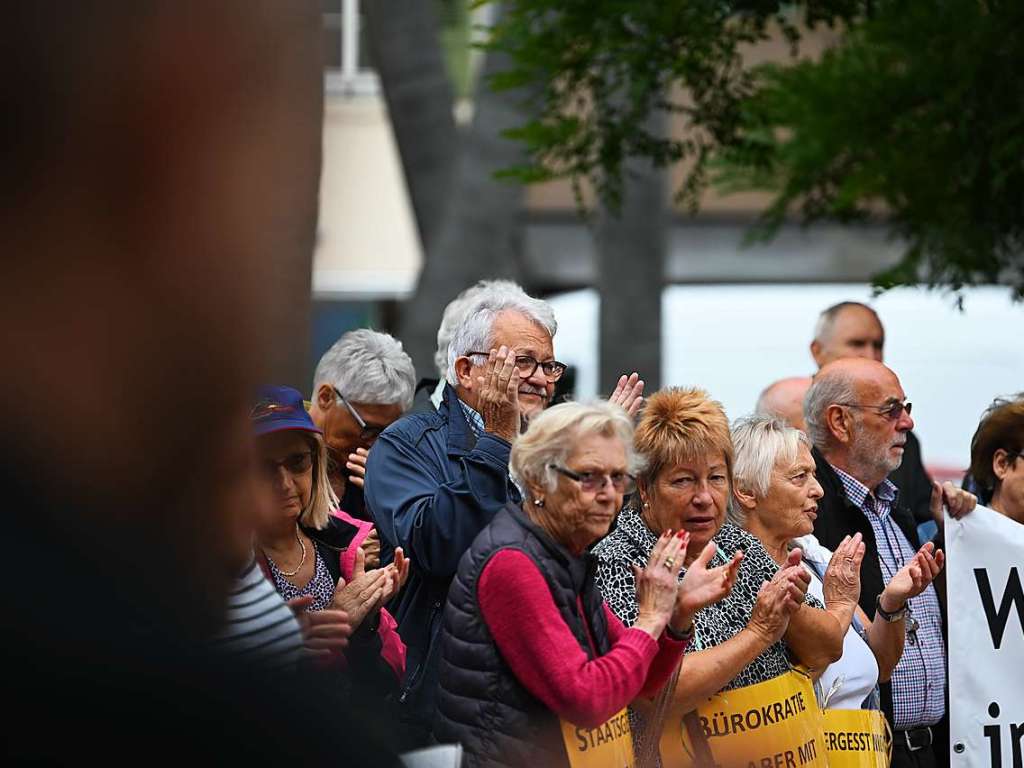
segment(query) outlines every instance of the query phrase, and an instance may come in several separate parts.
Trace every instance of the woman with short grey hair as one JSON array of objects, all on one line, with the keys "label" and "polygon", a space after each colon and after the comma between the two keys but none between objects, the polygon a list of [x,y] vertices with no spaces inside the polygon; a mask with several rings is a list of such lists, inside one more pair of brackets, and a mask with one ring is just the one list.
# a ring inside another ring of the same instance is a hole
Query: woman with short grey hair
[{"label": "woman with short grey hair", "polygon": [[892,577],[881,594],[874,622],[857,606],[860,593],[860,563],[866,550],[859,534],[843,542],[834,554],[821,545],[813,535],[813,524],[823,492],[816,478],[809,437],[774,416],[757,415],[737,420],[731,428],[735,452],[732,516],[734,521],[759,539],[777,564],[785,564],[791,548],[798,547],[803,551],[803,564],[811,576],[808,591],[824,603],[828,611],[839,621],[845,635],[841,658],[820,671],[819,688],[822,707],[838,709],[878,708],[876,683],[888,681],[904,649],[906,601],[923,591],[942,567],[942,552],[934,556],[932,544],[925,545],[907,565]]},{"label": "woman with short grey hair", "polygon": [[653,697],[671,676],[691,636],[693,613],[721,597],[728,586],[718,570],[694,569],[678,582],[687,543],[686,533],[663,531],[644,570],[636,569],[639,618],[629,629],[603,604],[586,550],[607,533],[633,483],[637,462],[631,447],[633,426],[625,411],[607,402],[591,404],[565,403],[552,407],[534,419],[512,449],[511,468],[526,492],[523,506],[509,505],[482,531],[462,560],[449,592],[444,620],[441,669],[435,735],[439,740],[463,743],[467,766],[569,766],[568,750],[576,754],[583,734],[594,733],[615,743],[615,764],[631,764],[633,747],[625,708],[638,696]]}]

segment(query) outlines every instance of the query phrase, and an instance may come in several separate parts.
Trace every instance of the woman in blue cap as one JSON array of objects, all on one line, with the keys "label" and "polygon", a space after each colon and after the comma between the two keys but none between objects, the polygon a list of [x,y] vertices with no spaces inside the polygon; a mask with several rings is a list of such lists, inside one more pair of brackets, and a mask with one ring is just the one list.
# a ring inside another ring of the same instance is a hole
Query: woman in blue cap
[{"label": "woman in blue cap", "polygon": [[[373,524],[352,518],[340,511],[327,476],[326,447],[320,430],[315,426],[298,391],[288,387],[270,386],[262,388],[250,416],[255,435],[263,496],[256,535],[257,561],[282,597],[301,613],[340,609],[347,614],[351,632],[345,651],[324,653],[346,671],[355,684],[378,693],[396,690],[405,673],[405,646],[398,635],[395,622],[383,605],[403,585],[409,565],[400,549],[396,550],[394,562],[384,568],[366,571],[362,543],[371,532]],[[316,622],[307,626],[307,647],[319,647]]]}]

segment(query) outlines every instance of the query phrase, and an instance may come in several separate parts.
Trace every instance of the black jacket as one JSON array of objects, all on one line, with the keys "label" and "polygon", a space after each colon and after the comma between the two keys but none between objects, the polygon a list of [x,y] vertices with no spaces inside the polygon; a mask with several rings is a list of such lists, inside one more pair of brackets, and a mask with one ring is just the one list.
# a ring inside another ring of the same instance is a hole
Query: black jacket
[{"label": "black jacket", "polygon": [[900,504],[911,513],[917,524],[932,520],[930,506],[932,482],[923,465],[920,443],[913,432],[907,432],[902,462],[899,467],[890,474],[888,479],[896,485],[900,492]]},{"label": "black jacket", "polygon": [[[818,515],[814,525],[814,534],[822,545],[833,551],[847,535],[862,534],[866,550],[861,567],[861,582],[860,605],[869,618],[874,618],[877,598],[885,587],[885,583],[879,559],[877,543],[871,524],[862,510],[849,500],[839,476],[816,448],[812,452],[816,465],[817,478],[824,491],[824,496],[818,501]],[[902,505],[902,493],[891,513],[892,519],[915,548],[920,547],[913,515]],[[883,682],[880,686],[883,709],[891,724],[893,720],[891,685]]]},{"label": "black jacket", "polygon": [[596,561],[591,554],[576,558],[538,527],[516,505],[509,505],[484,529],[460,563],[445,608],[437,715],[434,731],[439,741],[463,743],[467,768],[506,766],[513,768],[557,768],[568,764],[557,716],[522,686],[504,661],[482,617],[477,592],[479,577],[491,557],[503,549],[515,549],[528,555],[545,579],[562,618],[589,659],[595,657],[587,638],[588,628],[599,656],[605,654],[610,646],[602,598],[595,581]]}]

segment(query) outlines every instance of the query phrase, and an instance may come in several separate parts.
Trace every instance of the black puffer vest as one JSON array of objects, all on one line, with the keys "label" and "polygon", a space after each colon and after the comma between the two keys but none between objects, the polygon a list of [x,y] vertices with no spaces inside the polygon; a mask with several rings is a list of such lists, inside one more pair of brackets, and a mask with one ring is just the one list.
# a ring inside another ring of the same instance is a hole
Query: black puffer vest
[{"label": "black puffer vest", "polygon": [[595,657],[586,631],[588,626],[598,655],[606,654],[610,647],[602,599],[594,580],[595,562],[590,555],[577,559],[527,518],[520,508],[510,505],[497,514],[462,558],[445,609],[438,707],[434,732],[440,742],[459,742],[464,746],[468,768],[499,766],[539,768],[567,766],[567,761],[558,718],[520,684],[502,658],[483,619],[477,597],[477,585],[483,569],[492,556],[503,549],[518,549],[531,558],[547,581],[556,606],[589,659]]}]

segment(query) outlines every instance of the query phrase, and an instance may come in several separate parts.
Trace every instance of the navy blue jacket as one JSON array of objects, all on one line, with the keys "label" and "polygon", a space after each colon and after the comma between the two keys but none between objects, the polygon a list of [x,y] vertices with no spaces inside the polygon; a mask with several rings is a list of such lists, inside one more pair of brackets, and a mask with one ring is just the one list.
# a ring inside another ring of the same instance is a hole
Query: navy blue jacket
[{"label": "navy blue jacket", "polygon": [[459,404],[455,390],[448,385],[439,411],[412,412],[385,429],[368,456],[364,499],[381,536],[383,562],[392,560],[394,547],[401,546],[411,560],[410,576],[392,611],[407,649],[407,678],[400,697],[405,725],[426,735],[433,719],[438,682],[439,638],[443,608],[459,562],[476,537],[509,502],[519,503],[521,498],[508,473],[511,444],[485,431],[477,441]]}]

